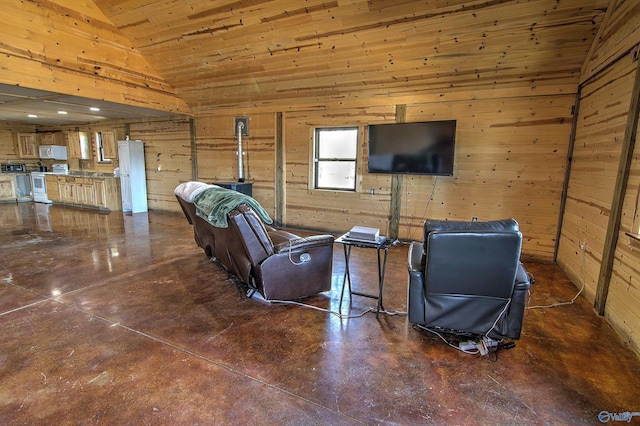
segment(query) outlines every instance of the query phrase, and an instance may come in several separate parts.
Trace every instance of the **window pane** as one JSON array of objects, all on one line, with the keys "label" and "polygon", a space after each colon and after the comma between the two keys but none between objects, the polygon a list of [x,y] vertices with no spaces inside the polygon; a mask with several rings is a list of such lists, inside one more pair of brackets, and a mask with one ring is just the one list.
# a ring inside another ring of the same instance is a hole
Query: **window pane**
[{"label": "window pane", "polygon": [[356,159],[357,147],[357,127],[350,129],[320,129],[318,132],[318,157],[321,159]]},{"label": "window pane", "polygon": [[356,165],[355,161],[318,161],[317,165],[318,169],[317,178],[317,188],[333,189],[347,189],[351,190],[355,189],[355,173]]}]

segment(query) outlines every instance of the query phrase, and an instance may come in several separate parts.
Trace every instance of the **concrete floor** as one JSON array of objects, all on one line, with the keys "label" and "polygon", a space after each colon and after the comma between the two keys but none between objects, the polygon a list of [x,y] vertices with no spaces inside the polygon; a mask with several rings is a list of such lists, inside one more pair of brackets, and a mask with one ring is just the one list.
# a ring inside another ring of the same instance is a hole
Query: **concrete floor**
[{"label": "concrete floor", "polygon": [[[106,424],[203,425],[236,424],[346,425],[367,424],[431,425],[600,424],[599,413],[640,412],[640,360],[581,296],[574,305],[526,311],[522,336],[514,349],[497,352],[498,358],[468,355],[452,349],[436,337],[413,329],[404,315],[367,315],[343,320],[332,314],[299,306],[269,304],[244,297],[236,281],[208,259],[195,244],[190,226],[182,214],[156,213],[130,215],[110,214],[30,203],[0,205],[0,424]],[[554,263],[524,262],[536,278],[530,304],[543,305],[572,299],[577,290]],[[406,311],[406,245],[390,248],[384,293],[386,310]],[[353,249],[351,267],[355,290],[375,291],[375,250]],[[342,246],[334,246],[333,287],[330,292],[304,300],[311,305],[337,312],[344,264]],[[354,295],[350,311],[345,302],[341,313],[357,314],[374,306],[374,300]],[[630,421],[640,425],[640,415]]]}]

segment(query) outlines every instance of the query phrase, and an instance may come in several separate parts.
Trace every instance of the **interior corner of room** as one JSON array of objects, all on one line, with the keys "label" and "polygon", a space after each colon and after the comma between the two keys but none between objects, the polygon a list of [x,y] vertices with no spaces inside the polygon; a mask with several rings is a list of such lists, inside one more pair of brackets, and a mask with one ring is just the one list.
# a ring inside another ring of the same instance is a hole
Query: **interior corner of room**
[{"label": "interior corner of room", "polygon": [[[204,0],[193,1],[188,14],[166,1],[116,6],[106,0],[78,4],[57,0],[45,3],[17,1],[3,7],[8,18],[2,28],[0,92],[0,200],[39,203],[34,186],[44,187],[43,200],[60,206],[90,208],[111,214],[148,211],[183,213],[172,192],[181,183],[191,181],[221,184],[251,194],[280,226],[340,235],[355,226],[371,227],[390,238],[405,242],[422,240],[425,219],[481,221],[516,218],[522,233],[522,260],[555,263],[598,314],[640,355],[640,211],[640,159],[635,146],[640,108],[640,14],[635,0],[611,0],[447,3],[425,6],[425,2],[314,2],[306,8],[290,0],[278,0],[255,8],[241,4],[216,9]],[[41,154],[42,147],[65,148],[64,160]],[[38,184],[23,175],[45,173]]]}]

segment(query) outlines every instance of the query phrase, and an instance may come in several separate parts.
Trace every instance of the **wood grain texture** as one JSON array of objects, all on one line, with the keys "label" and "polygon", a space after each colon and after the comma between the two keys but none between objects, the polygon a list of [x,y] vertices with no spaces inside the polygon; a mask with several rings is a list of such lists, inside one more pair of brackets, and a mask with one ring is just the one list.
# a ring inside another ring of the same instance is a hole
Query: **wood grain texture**
[{"label": "wood grain texture", "polygon": [[67,0],[45,1],[35,2],[5,2],[0,10],[0,17],[2,21],[0,49],[3,58],[0,70],[0,82],[60,93],[127,104],[180,113],[189,113],[190,109],[131,43],[92,2],[75,2]]},{"label": "wood grain texture", "polygon": [[585,286],[584,293],[591,302],[595,301],[599,275],[603,267],[603,254],[613,250],[614,259],[608,285],[604,315],[636,352],[640,352],[640,285],[640,242],[626,233],[639,234],[638,197],[640,185],[640,154],[636,143],[629,171],[629,178],[623,201],[616,247],[606,247],[613,239],[606,236],[611,225],[609,219],[614,209],[612,203],[623,141],[628,137],[629,110],[636,69],[634,46],[640,43],[638,28],[638,2],[623,0],[612,0],[597,37],[583,67],[579,119],[576,133],[572,167],[558,253],[558,263],[578,287]]},{"label": "wood grain texture", "polygon": [[357,100],[380,101],[410,104],[415,93],[436,94],[473,90],[491,90],[497,87],[553,87],[556,92],[562,84],[574,86],[609,0],[538,0],[525,2],[505,0],[474,0],[467,2],[429,2],[417,1],[388,2],[307,0],[244,1],[221,4],[203,0],[191,1],[187,7],[180,3],[95,0],[96,5],[196,113],[212,108],[281,107],[271,112],[284,111],[293,104],[304,106]]},{"label": "wood grain texture", "polygon": [[[571,119],[572,96],[534,98],[477,99],[464,102],[442,102],[407,105],[407,122],[415,121],[457,119],[455,170],[453,177],[405,176],[401,197],[399,235],[401,239],[421,239],[421,226],[426,218],[469,220],[474,216],[484,220],[514,217],[519,221],[525,238],[523,249],[529,256],[552,257]],[[357,110],[290,112],[286,114],[285,139],[287,154],[287,223],[292,226],[302,226],[306,223],[338,233],[357,225],[377,227],[383,232],[390,232],[392,180],[390,175],[366,173],[367,147],[365,126],[370,123],[395,122],[395,109],[390,107]],[[312,167],[310,163],[313,127],[332,125],[360,125],[362,138],[359,145],[360,191],[355,193],[310,190],[308,184]],[[375,196],[368,193],[373,188]]]},{"label": "wood grain texture", "polygon": [[[576,140],[572,157],[572,169],[568,188],[567,199],[558,254],[558,263],[564,267],[574,282],[585,283],[585,293],[590,300],[594,300],[610,214],[613,196],[630,101],[630,95],[636,68],[631,54],[613,65],[583,86],[580,102],[580,112],[576,129]],[[593,262],[585,265],[584,256],[593,256]]]},{"label": "wood grain texture", "polygon": [[635,47],[640,36],[640,3],[634,0],[612,0],[608,6],[605,18],[606,25],[601,25],[591,48],[582,69],[581,81],[584,82],[628,53],[631,49]]},{"label": "wood grain texture", "polygon": [[177,120],[134,122],[129,123],[131,140],[142,140],[144,145],[148,206],[150,210],[175,211],[181,211],[174,196],[173,191],[178,184],[191,180],[192,174],[191,164],[192,158],[191,154],[190,121],[186,119]]},{"label": "wood grain texture", "polygon": [[207,183],[224,182],[237,182],[238,176],[237,138],[234,134],[234,116],[249,116],[249,135],[242,138],[244,155],[244,171],[245,181],[253,183],[253,195],[263,206],[273,218],[275,214],[275,187],[276,165],[275,153],[276,133],[276,115],[271,113],[253,114],[246,111],[241,111],[233,115],[211,113],[196,116],[196,139],[198,162],[198,172],[199,180]]}]

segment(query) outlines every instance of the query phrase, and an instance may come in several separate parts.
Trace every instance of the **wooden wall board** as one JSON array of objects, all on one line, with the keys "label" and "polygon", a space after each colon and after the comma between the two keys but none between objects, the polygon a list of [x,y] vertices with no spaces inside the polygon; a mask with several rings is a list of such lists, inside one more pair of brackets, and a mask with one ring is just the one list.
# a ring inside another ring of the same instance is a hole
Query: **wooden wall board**
[{"label": "wooden wall board", "polygon": [[[580,102],[580,111],[576,131],[576,140],[572,157],[572,171],[569,180],[567,199],[558,254],[558,262],[566,270],[577,264],[576,258],[582,256],[582,252],[563,248],[564,243],[574,248],[584,243],[590,247],[590,253],[596,256],[597,261],[589,265],[598,270],[588,270],[589,277],[597,277],[600,269],[599,263],[603,252],[619,162],[620,152],[624,136],[630,98],[630,88],[633,81],[635,65],[630,54],[626,59],[618,62],[607,69],[583,86]],[[595,295],[597,280],[588,282],[586,294],[590,297]],[[575,259],[570,262],[569,256]]]},{"label": "wooden wall board", "polygon": [[0,14],[3,24],[1,30],[3,42],[0,46],[0,52],[3,57],[3,65],[0,69],[0,82],[59,93],[182,113],[191,113],[185,102],[174,93],[172,89],[130,42],[92,2],[79,3],[66,0],[41,2],[9,2],[3,5]]},{"label": "wooden wall board", "polygon": [[142,140],[144,145],[148,206],[150,210],[175,211],[181,211],[173,192],[176,186],[183,182],[190,181],[192,172],[191,167],[190,123],[187,118],[182,120],[133,122],[129,124],[130,136],[131,140]]},{"label": "wooden wall board", "polygon": [[198,172],[199,180],[210,183],[221,182],[237,182],[238,176],[237,137],[234,133],[234,116],[249,116],[249,135],[242,138],[245,155],[244,162],[245,180],[253,183],[253,195],[269,213],[273,217],[275,213],[275,155],[276,115],[272,113],[253,114],[245,112],[231,115],[211,113],[197,116],[195,120],[196,134],[196,147],[198,159]]},{"label": "wooden wall board", "polygon": [[639,224],[634,218],[637,207],[640,182],[640,157],[636,144],[629,172],[629,179],[621,208],[620,229],[615,247],[606,247],[612,241],[607,237],[619,163],[620,148],[628,132],[625,127],[631,102],[632,87],[636,72],[635,47],[640,41],[639,26],[640,12],[638,2],[627,0],[611,0],[602,25],[582,69],[580,110],[567,201],[558,250],[558,263],[577,286],[585,285],[584,294],[589,301],[596,300],[602,266],[602,258],[607,249],[613,250],[613,262],[606,295],[605,316],[622,336],[636,351],[640,353],[640,318],[638,288],[640,265],[640,243],[625,233],[638,231],[632,227]]},{"label": "wooden wall board", "polygon": [[[549,98],[477,99],[460,102],[435,102],[407,106],[407,121],[456,118],[458,123],[454,177],[406,176],[402,191],[399,234],[401,239],[414,239],[420,236],[419,228],[426,218],[470,220],[473,215],[485,220],[512,217],[519,220],[526,239],[524,251],[542,257],[550,257],[553,251],[571,117],[572,95]],[[287,112],[285,122],[285,142],[287,149],[287,222],[292,226],[303,226],[298,220],[305,221],[311,208],[317,211],[313,219],[327,229],[339,232],[354,225],[354,216],[359,222],[388,231],[390,210],[389,198],[392,190],[390,175],[366,174],[366,143],[359,144],[363,171],[361,179],[360,194],[319,192],[308,188],[313,127],[323,125],[329,120],[331,125],[357,125],[363,128],[370,119],[369,114],[354,115],[336,110]],[[392,111],[384,111],[384,120],[394,122]],[[366,195],[374,187],[375,196]]]},{"label": "wooden wall board", "polygon": [[636,46],[640,30],[640,4],[635,0],[611,0],[608,7],[604,23],[599,29],[582,68],[581,77],[581,83],[586,81],[623,56],[631,49]]},{"label": "wooden wall board", "polygon": [[258,4],[239,3],[214,5],[204,0],[192,1],[187,9],[172,3],[112,2],[108,0],[95,0],[100,9],[197,113],[220,107],[275,107],[272,112],[285,111],[293,104],[309,107],[319,103],[387,99],[393,104],[416,103],[416,93],[449,93],[460,90],[505,87],[549,90],[555,94],[574,92],[580,69],[603,16],[608,0],[540,0],[529,2],[454,2],[428,3],[417,1],[378,5],[363,1],[347,2],[312,0],[302,5],[294,0],[279,0]]}]

